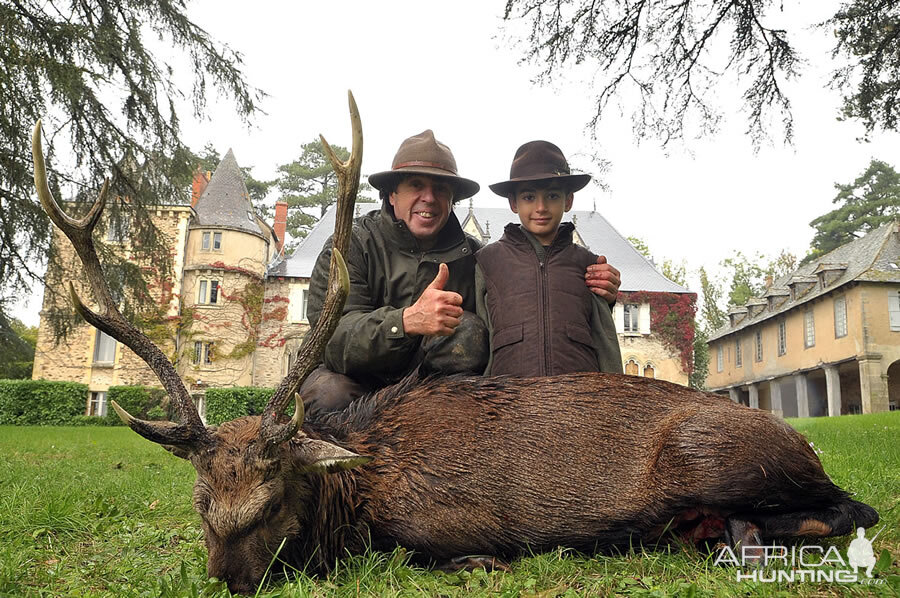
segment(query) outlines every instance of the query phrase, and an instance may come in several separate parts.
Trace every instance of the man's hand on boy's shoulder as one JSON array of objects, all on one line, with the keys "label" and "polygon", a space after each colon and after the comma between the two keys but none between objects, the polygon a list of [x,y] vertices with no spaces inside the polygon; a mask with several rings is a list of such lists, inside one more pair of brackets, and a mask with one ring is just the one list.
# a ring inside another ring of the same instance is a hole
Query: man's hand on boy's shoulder
[{"label": "man's hand on boy's shoulder", "polygon": [[620,273],[616,268],[607,263],[606,257],[602,255],[598,257],[596,264],[589,265],[585,276],[586,284],[592,292],[601,297],[611,304],[615,303],[621,282]]}]

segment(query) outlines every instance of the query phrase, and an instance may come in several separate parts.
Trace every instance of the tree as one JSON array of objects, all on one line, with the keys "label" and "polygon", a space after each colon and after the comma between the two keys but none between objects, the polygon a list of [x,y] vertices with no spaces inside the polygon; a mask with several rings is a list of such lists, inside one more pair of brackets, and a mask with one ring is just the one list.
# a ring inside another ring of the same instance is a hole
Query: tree
[{"label": "tree", "polygon": [[[190,153],[180,139],[178,103],[185,95],[191,98],[194,116],[201,116],[210,86],[234,100],[237,113],[247,121],[255,111],[262,94],[245,83],[240,55],[214,42],[206,32],[186,17],[183,2],[155,2],[148,0],[124,0],[59,3],[17,0],[0,4],[0,144],[0,313],[4,313],[9,299],[42,278],[38,267],[47,259],[51,227],[35,198],[29,133],[37,120],[42,118],[51,189],[59,200],[70,200],[83,205],[95,198],[103,179],[110,176],[110,216],[115,226],[127,219],[131,224],[129,232],[145,256],[156,256],[161,264],[166,251],[151,220],[143,217],[146,206],[161,201],[172,203],[185,202],[191,174]],[[169,47],[183,52],[189,59],[194,85],[189,91],[177,88],[174,77],[175,69],[155,56],[144,41],[151,32]],[[111,252],[100,248],[101,257],[113,259]],[[139,286],[140,276],[127,282]],[[81,208],[77,205],[68,209],[77,213]]]},{"label": "tree", "polygon": [[806,263],[874,230],[882,225],[900,217],[900,175],[888,164],[879,160],[872,159],[867,169],[850,184],[834,184],[838,192],[833,201],[839,207],[811,221],[809,225],[816,229],[811,245],[810,253],[802,261]]},{"label": "tree", "polygon": [[707,332],[703,327],[697,326],[695,321],[695,333],[693,345],[693,368],[689,376],[688,385],[692,388],[701,389],[705,389],[705,384],[709,371],[709,353],[708,340],[709,336]]},{"label": "tree", "polygon": [[720,285],[710,279],[704,267],[700,267],[699,272],[701,288],[702,306],[701,314],[705,324],[704,329],[709,335],[722,327],[725,323],[725,313],[719,305],[723,295],[723,291]]},{"label": "tree", "polygon": [[[335,203],[337,195],[337,178],[320,140],[316,139],[301,146],[301,154],[298,160],[278,166],[279,176],[276,184],[281,192],[281,200],[287,202],[289,210],[286,230],[296,242],[288,245],[286,250],[289,254],[300,239],[304,238],[316,223],[325,213],[330,205]],[[333,150],[339,159],[346,161],[349,157],[349,151],[344,147],[332,145]],[[360,194],[372,189],[370,185],[361,182]],[[307,212],[303,209],[317,209],[318,214]]]},{"label": "tree", "polygon": [[[614,97],[623,105],[636,105],[633,116],[636,137],[657,137],[663,144],[684,138],[686,126],[698,126],[701,135],[715,131],[722,116],[716,102],[722,77],[734,77],[741,91],[747,120],[747,131],[754,143],[767,139],[772,121],[779,121],[785,142],[791,143],[793,129],[792,106],[784,84],[798,76],[803,61],[788,30],[775,23],[783,16],[783,3],[773,0],[628,0],[560,2],[556,0],[506,0],[505,21],[523,21],[528,33],[524,36],[525,58],[542,66],[538,81],[547,84],[566,67],[581,65],[593,67],[596,109],[589,126],[595,130]],[[843,116],[860,120],[869,132],[876,129],[895,130],[900,107],[900,4],[868,0],[850,0],[830,19],[820,25],[821,30],[834,33],[836,41],[831,53],[836,65],[831,84],[843,93]]]},{"label": "tree", "polygon": [[[0,332],[4,337],[0,342],[3,349],[0,353],[0,379],[23,379],[31,377],[37,337],[37,327],[26,327],[20,320],[15,319],[0,323]],[[0,314],[0,318],[5,318],[4,314]]]}]

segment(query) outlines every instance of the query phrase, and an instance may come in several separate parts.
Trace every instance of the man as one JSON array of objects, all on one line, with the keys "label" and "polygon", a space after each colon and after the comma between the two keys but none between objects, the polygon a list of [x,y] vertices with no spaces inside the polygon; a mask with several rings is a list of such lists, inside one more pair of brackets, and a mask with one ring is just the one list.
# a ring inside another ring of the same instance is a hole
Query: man
[{"label": "man", "polygon": [[[394,158],[391,170],[369,175],[368,182],[380,192],[383,207],[358,218],[352,231],[347,262],[351,286],[342,317],[325,350],[322,365],[305,382],[299,392],[313,409],[340,410],[365,392],[393,383],[418,367],[421,374],[483,373],[489,353],[487,329],[475,313],[474,255],[481,245],[463,232],[452,210],[453,203],[474,195],[480,189],[477,182],[459,176],[451,149],[436,140],[430,129],[403,141]],[[311,279],[307,313],[311,327],[317,322],[324,300],[331,249],[330,239],[319,255]],[[614,303],[619,284],[619,273],[602,259],[588,268],[585,278],[592,291]]]}]

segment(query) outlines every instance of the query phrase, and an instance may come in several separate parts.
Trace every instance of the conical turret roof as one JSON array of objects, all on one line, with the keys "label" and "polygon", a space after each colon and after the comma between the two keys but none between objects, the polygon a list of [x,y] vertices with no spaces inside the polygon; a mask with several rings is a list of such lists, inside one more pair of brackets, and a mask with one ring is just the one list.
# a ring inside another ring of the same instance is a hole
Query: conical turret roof
[{"label": "conical turret roof", "polygon": [[219,227],[239,230],[265,237],[265,233],[258,224],[244,180],[244,176],[234,156],[233,150],[229,149],[215,170],[206,188],[195,206],[196,217],[190,228],[207,227]]}]

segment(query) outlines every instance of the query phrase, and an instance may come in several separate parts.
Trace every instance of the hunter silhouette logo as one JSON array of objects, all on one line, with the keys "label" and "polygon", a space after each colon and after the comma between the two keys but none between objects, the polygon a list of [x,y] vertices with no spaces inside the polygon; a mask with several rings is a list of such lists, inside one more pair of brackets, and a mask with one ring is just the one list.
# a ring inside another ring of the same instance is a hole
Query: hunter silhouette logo
[{"label": "hunter silhouette logo", "polygon": [[851,542],[847,552],[849,566],[853,568],[854,572],[859,568],[866,568],[866,577],[872,578],[872,571],[877,561],[873,548],[872,543],[881,530],[870,540],[865,538],[865,529],[860,526],[857,530],[857,538]]},{"label": "hunter silhouette logo", "polygon": [[[835,546],[804,545],[800,546],[766,545],[747,545],[736,548],[725,546],[719,552],[714,564],[730,565],[737,568],[736,581],[774,582],[809,582],[860,583],[868,585],[884,585],[885,579],[873,579],[873,570],[877,562],[873,546],[874,541],[884,528],[883,526],[871,539],[866,539],[864,527],[857,528],[857,536],[848,546],[846,560]],[[866,576],[861,576],[858,569],[863,569]]]}]

